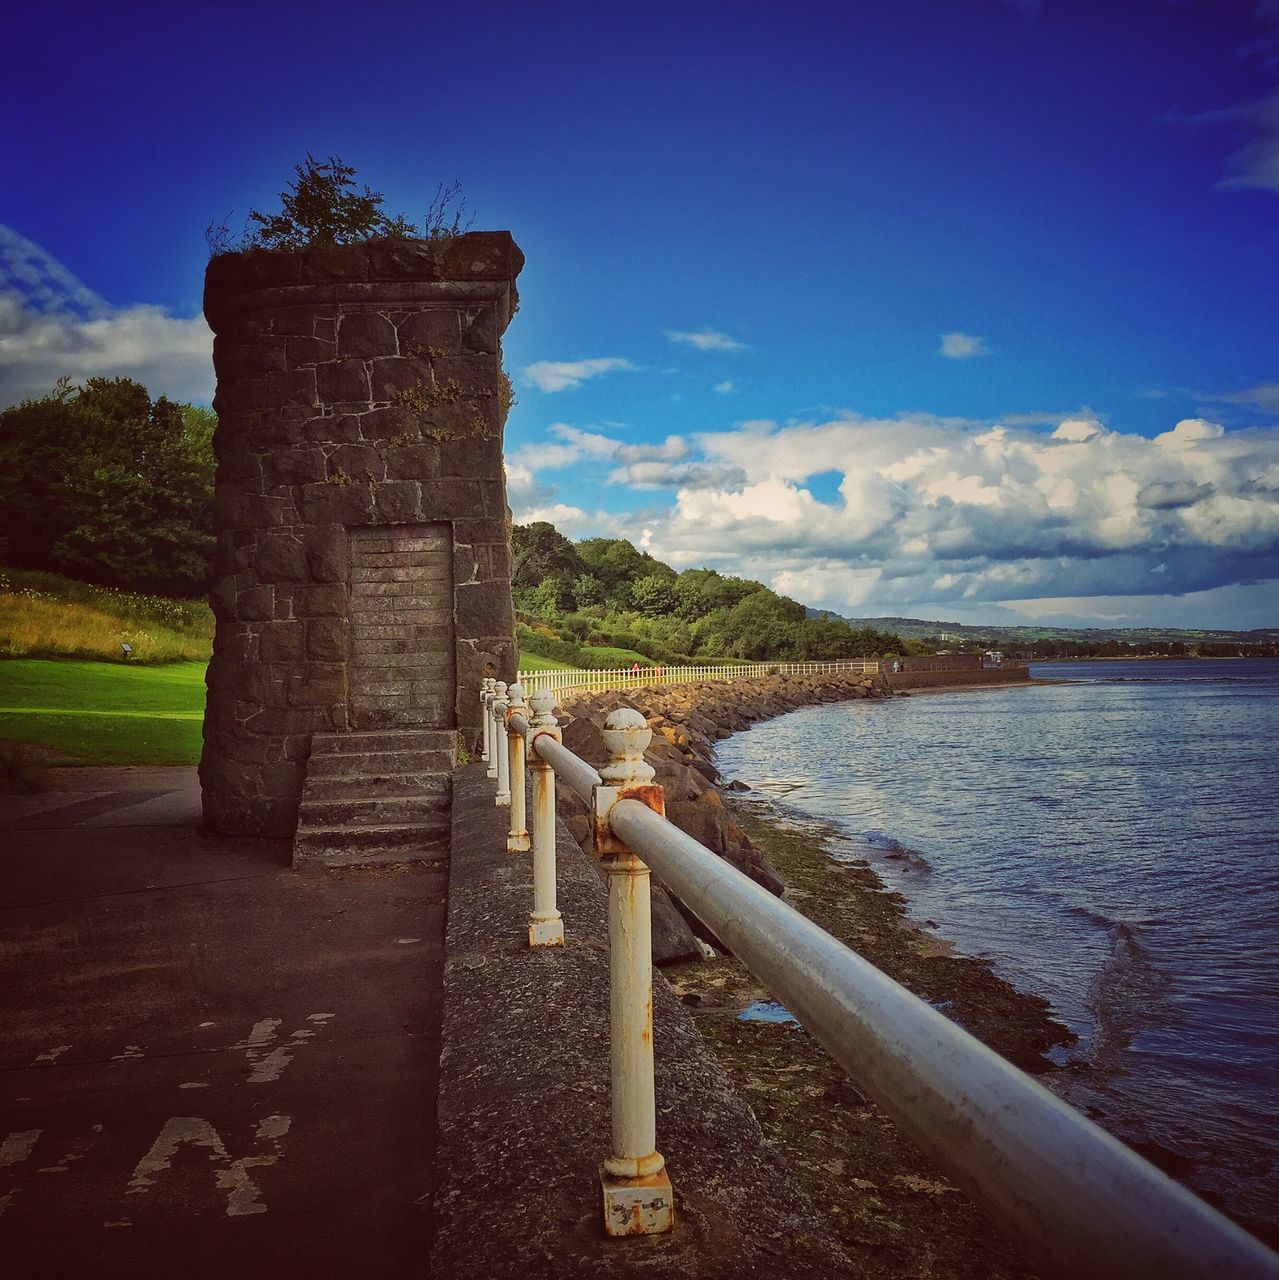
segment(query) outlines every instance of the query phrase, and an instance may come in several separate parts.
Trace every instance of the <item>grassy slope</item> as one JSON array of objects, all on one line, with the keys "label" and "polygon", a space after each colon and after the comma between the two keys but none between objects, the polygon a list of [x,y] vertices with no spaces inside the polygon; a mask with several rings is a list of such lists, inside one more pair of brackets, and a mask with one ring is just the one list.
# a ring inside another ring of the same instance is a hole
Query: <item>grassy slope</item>
[{"label": "grassy slope", "polygon": [[607,669],[616,669],[629,667],[637,661],[643,668],[654,665],[652,659],[634,650],[612,646],[584,646],[581,651],[584,659],[592,668]]},{"label": "grassy slope", "polygon": [[75,657],[118,662],[122,660],[121,641],[133,646],[133,662],[186,662],[207,660],[212,648],[213,617],[205,601],[183,601],[104,588],[49,573],[0,568],[0,656],[25,657]]},{"label": "grassy slope", "polygon": [[51,747],[87,762],[109,764],[193,764],[199,760],[205,689],[203,661],[147,667],[77,661],[11,660],[0,662],[0,738]]},{"label": "grassy slope", "polygon": [[531,654],[521,653],[519,658],[518,669],[524,671],[574,670],[567,664]]}]

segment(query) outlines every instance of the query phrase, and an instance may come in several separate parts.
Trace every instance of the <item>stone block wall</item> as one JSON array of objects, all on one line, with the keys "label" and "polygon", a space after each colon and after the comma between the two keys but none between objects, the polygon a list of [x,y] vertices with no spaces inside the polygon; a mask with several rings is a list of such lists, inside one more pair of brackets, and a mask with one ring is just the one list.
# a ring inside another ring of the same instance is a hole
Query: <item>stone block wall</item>
[{"label": "stone block wall", "polygon": [[944,670],[914,670],[883,674],[882,678],[886,686],[894,691],[960,686],[993,685],[1029,682],[1028,667],[1010,665],[1001,668]]},{"label": "stone block wall", "polygon": [[983,665],[982,655],[978,653],[967,654],[927,655],[903,656],[899,658],[901,670],[911,672],[927,671],[980,670]]},{"label": "stone block wall", "polygon": [[477,687],[486,670],[512,680],[515,666],[502,434],[510,398],[499,346],[514,307],[522,255],[508,233],[494,231],[429,242],[399,240],[222,255],[210,262],[205,281],[205,314],[213,330],[217,394],[215,521],[218,536],[211,600],[217,621],[200,767],[206,825],[222,833],[292,835],[312,734],[364,728],[457,727],[472,739],[478,728]]}]

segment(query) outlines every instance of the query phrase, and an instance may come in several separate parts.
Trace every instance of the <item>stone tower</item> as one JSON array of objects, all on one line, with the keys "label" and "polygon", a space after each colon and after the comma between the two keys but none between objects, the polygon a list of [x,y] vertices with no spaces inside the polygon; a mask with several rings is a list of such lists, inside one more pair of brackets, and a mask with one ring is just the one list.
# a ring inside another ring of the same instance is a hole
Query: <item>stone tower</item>
[{"label": "stone tower", "polygon": [[515,282],[524,258],[507,232],[490,232],[433,241],[392,240],[218,256],[206,270],[204,309],[215,336],[217,391],[215,525],[218,534],[212,602],[217,624],[200,765],[205,824],[222,833],[297,837],[296,855],[333,861],[421,854],[421,831],[439,834],[459,732],[472,741],[478,728],[478,686],[485,673],[513,679],[515,661],[502,438],[510,397],[499,344],[517,301]]}]

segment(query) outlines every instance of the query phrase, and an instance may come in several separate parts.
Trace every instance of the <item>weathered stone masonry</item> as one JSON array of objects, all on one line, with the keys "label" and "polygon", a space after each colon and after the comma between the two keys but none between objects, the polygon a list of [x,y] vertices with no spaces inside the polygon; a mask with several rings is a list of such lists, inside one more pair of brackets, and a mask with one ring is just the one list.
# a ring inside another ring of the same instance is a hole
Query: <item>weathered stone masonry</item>
[{"label": "weathered stone masonry", "polygon": [[218,534],[212,602],[217,622],[200,766],[206,825],[222,833],[292,835],[314,735],[362,729],[460,729],[471,739],[478,727],[477,685],[490,662],[502,678],[513,679],[515,662],[502,439],[509,396],[500,363],[500,340],[513,310],[523,257],[507,232],[428,242],[399,240],[220,256],[209,263],[204,311],[214,332],[217,397],[215,522]]}]

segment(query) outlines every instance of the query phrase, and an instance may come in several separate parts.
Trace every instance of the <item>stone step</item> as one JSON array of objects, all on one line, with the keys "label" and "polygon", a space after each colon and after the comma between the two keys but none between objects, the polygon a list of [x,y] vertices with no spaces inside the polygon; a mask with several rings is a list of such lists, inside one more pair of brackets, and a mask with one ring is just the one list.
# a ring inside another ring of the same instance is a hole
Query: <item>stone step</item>
[{"label": "stone step", "polygon": [[299,829],[294,846],[294,862],[314,862],[332,866],[415,860],[443,862],[448,860],[450,849],[449,817],[447,813],[434,814],[430,823],[391,823],[378,826]]},{"label": "stone step", "polygon": [[444,751],[455,759],[458,741],[457,730],[424,728],[408,730],[375,730],[313,735],[312,743],[312,760],[319,756],[361,754],[407,751]]},{"label": "stone step", "polygon": [[319,755],[312,754],[308,764],[308,778],[347,778],[367,775],[450,774],[457,763],[452,750],[391,750],[362,753],[331,753]]},{"label": "stone step", "polygon": [[357,799],[304,799],[299,808],[299,830],[353,826],[357,827],[422,823],[448,811],[447,792],[442,792],[434,796],[403,795]]},{"label": "stone step", "polygon": [[432,806],[442,803],[449,793],[450,774],[437,772],[423,773],[367,773],[317,776],[313,774],[308,775],[303,795],[303,804],[313,801],[331,801],[352,799],[398,797],[417,798]]}]

